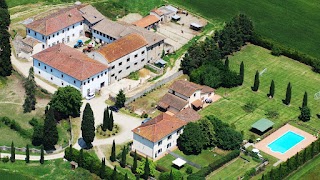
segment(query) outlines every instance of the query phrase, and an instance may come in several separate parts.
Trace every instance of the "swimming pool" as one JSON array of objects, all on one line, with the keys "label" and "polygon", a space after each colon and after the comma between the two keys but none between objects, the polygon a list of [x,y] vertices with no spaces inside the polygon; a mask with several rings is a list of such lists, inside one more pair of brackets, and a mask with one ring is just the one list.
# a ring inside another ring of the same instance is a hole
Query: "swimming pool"
[{"label": "swimming pool", "polygon": [[278,152],[282,154],[283,154],[296,145],[305,139],[304,137],[291,131],[288,131],[280,137],[275,140],[276,141],[271,142],[268,146],[273,152]]}]

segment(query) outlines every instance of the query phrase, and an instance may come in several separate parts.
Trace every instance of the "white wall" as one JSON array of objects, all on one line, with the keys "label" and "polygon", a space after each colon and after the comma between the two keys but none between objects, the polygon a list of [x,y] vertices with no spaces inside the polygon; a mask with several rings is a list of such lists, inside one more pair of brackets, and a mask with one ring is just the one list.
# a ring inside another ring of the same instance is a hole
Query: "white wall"
[{"label": "white wall", "polygon": [[[94,39],[97,43],[108,44],[116,40],[116,38],[110,36],[95,30],[92,30],[92,35]],[[111,26],[110,28],[112,28]]]},{"label": "white wall", "polygon": [[188,101],[189,107],[191,107],[191,103],[198,99],[201,100],[201,90],[198,90],[194,92],[190,97]]},{"label": "white wall", "polygon": [[104,70],[104,71],[89,78],[89,79],[82,81],[82,85],[80,89],[81,93],[85,96],[89,93],[87,92],[94,93],[98,91],[102,88],[102,83],[104,84],[103,87],[108,86],[108,70]]},{"label": "white wall", "polygon": [[132,149],[133,151],[137,150],[136,151],[145,155],[151,158],[152,158],[154,153],[153,152],[154,143],[146,139],[135,133],[133,133],[133,142]]}]

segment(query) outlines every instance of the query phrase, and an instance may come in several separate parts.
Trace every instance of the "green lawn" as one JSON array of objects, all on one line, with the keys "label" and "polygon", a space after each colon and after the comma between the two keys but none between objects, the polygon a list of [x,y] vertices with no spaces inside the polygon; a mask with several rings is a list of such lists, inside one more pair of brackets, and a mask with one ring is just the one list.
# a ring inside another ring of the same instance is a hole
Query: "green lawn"
[{"label": "green lawn", "polygon": [[[304,124],[317,129],[320,129],[319,119],[317,119],[316,114],[320,112],[319,106],[320,102],[319,101],[315,101],[313,97],[316,92],[320,91],[320,75],[315,73],[307,66],[282,56],[278,57],[272,56],[268,50],[254,45],[248,45],[241,50],[230,57],[230,68],[238,72],[241,61],[243,61],[245,65],[245,77],[244,84],[240,87],[230,88],[232,89],[219,88],[216,93],[223,96],[223,98],[204,109],[199,113],[203,116],[208,115],[213,115],[230,124],[234,124],[237,129],[244,132],[246,138],[248,138],[250,134],[249,130],[252,124],[258,120],[266,117],[266,112],[270,110],[277,111],[280,116],[276,119],[270,119],[275,123],[274,128],[277,128],[289,120],[297,121],[297,118],[300,113],[299,106],[301,106],[304,92],[307,91],[309,96],[308,101],[308,105],[311,109],[312,115],[311,121],[304,123]],[[256,70],[261,71],[266,68],[267,68],[266,72],[260,76],[260,87],[258,92],[253,92],[250,88],[253,84],[254,77]],[[292,85],[292,98],[290,106],[286,106],[281,102],[285,97],[286,87],[289,80]],[[251,101],[254,101],[258,106],[256,110],[252,113],[245,112],[242,108],[246,103]],[[267,95],[272,78],[275,82],[275,95],[274,99],[269,99]],[[300,127],[300,126],[293,121],[293,125]]]},{"label": "green lawn", "polygon": [[9,162],[7,163],[0,162],[0,172],[2,179],[7,179],[3,178],[2,174],[4,171],[4,176],[8,179],[100,179],[96,175],[92,174],[88,171],[81,168],[77,168],[76,170],[71,170],[69,162],[65,162],[61,159],[56,160],[47,161],[42,165],[37,161],[26,164],[25,161],[17,161],[14,163]]},{"label": "green lawn", "polygon": [[290,180],[302,180],[300,179],[307,180],[315,180],[319,179],[320,163],[320,156],[317,156],[317,157],[306,164],[290,176],[285,179]]},{"label": "green lawn", "polygon": [[256,167],[259,163],[256,162],[252,160],[249,162],[246,161],[240,158],[238,158],[234,160],[229,164],[222,168],[217,170],[210,174],[207,178],[208,180],[212,180],[227,179],[234,180],[244,175],[246,171]]},{"label": "green lawn", "polygon": [[237,0],[239,1],[226,0],[169,0],[169,2],[176,4],[180,7],[184,7],[194,12],[198,13],[214,22],[219,21],[229,21],[232,17],[240,12],[244,13],[251,17],[254,22],[255,28],[259,34],[263,35],[276,41],[283,45],[293,48],[315,57],[320,58],[318,39],[320,39],[320,18],[318,14],[320,11],[320,5],[318,0],[280,0]]}]

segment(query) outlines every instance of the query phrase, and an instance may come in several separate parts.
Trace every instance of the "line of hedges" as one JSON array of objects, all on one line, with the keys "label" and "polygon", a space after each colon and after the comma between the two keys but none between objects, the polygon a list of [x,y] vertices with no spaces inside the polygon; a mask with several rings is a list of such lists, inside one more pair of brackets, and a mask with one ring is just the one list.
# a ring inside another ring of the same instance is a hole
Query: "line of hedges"
[{"label": "line of hedges", "polygon": [[[164,167],[160,165],[156,164],[156,170],[160,172],[169,172],[170,170],[165,167]],[[146,158],[144,157],[139,154],[137,154],[137,159],[138,161],[142,161],[142,159]],[[134,153],[132,150],[130,153],[131,158],[132,157],[134,157]]]},{"label": "line of hedges", "polygon": [[266,48],[270,50],[274,50],[277,49],[277,54],[279,55],[283,55],[287,57],[291,58],[300,62],[304,64],[308,65],[312,67],[314,72],[320,73],[320,59],[315,58],[309,55],[303,53],[294,49],[283,46],[267,38],[257,34],[254,34],[251,39],[250,42],[253,44]]},{"label": "line of hedges", "polygon": [[[84,151],[83,154],[83,160],[79,166],[85,169],[90,171],[90,172],[95,174],[99,176],[101,165],[101,161],[87,152]],[[78,163],[79,163],[79,159],[80,151],[76,149],[72,148],[72,155],[70,158],[70,147],[69,147],[65,149],[65,154],[64,158],[68,160],[69,161],[74,161]],[[106,177],[105,179],[109,180],[113,180],[111,179],[113,172],[113,171],[110,167],[106,166],[105,168],[106,172]],[[117,176],[117,180],[123,180],[124,178],[124,176],[122,174],[118,173]]]},{"label": "line of hedges", "polygon": [[213,162],[207,166],[202,168],[197,172],[193,174],[189,175],[187,179],[190,180],[205,180],[205,177],[215,170],[216,170],[221,167],[227,163],[240,155],[240,150],[233,150],[232,152],[214,162]]},{"label": "line of hedges", "polygon": [[29,131],[22,128],[16,121],[11,119],[7,117],[0,117],[0,122],[7,126],[11,129],[19,133],[22,137],[26,138],[30,138],[32,137],[32,133]]}]

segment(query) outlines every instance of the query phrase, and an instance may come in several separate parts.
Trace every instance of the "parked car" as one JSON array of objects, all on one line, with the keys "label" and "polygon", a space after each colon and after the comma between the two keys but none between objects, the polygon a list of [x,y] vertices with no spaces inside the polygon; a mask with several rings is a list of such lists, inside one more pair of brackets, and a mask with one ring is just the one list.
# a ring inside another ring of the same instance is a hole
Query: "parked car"
[{"label": "parked car", "polygon": [[83,46],[83,41],[82,40],[78,40],[76,44],[75,43],[74,48],[78,48],[82,46]]},{"label": "parked car", "polygon": [[95,97],[95,93],[91,93],[87,95],[86,98],[88,100],[89,100]]},{"label": "parked car", "polygon": [[83,49],[83,53],[90,52],[93,50],[93,46],[89,44],[86,48]]},{"label": "parked car", "polygon": [[206,101],[204,102],[208,103],[212,103],[212,99],[208,98],[204,100]]},{"label": "parked car", "polygon": [[111,106],[108,108],[112,111],[117,112],[119,111],[119,108],[115,106]]}]

